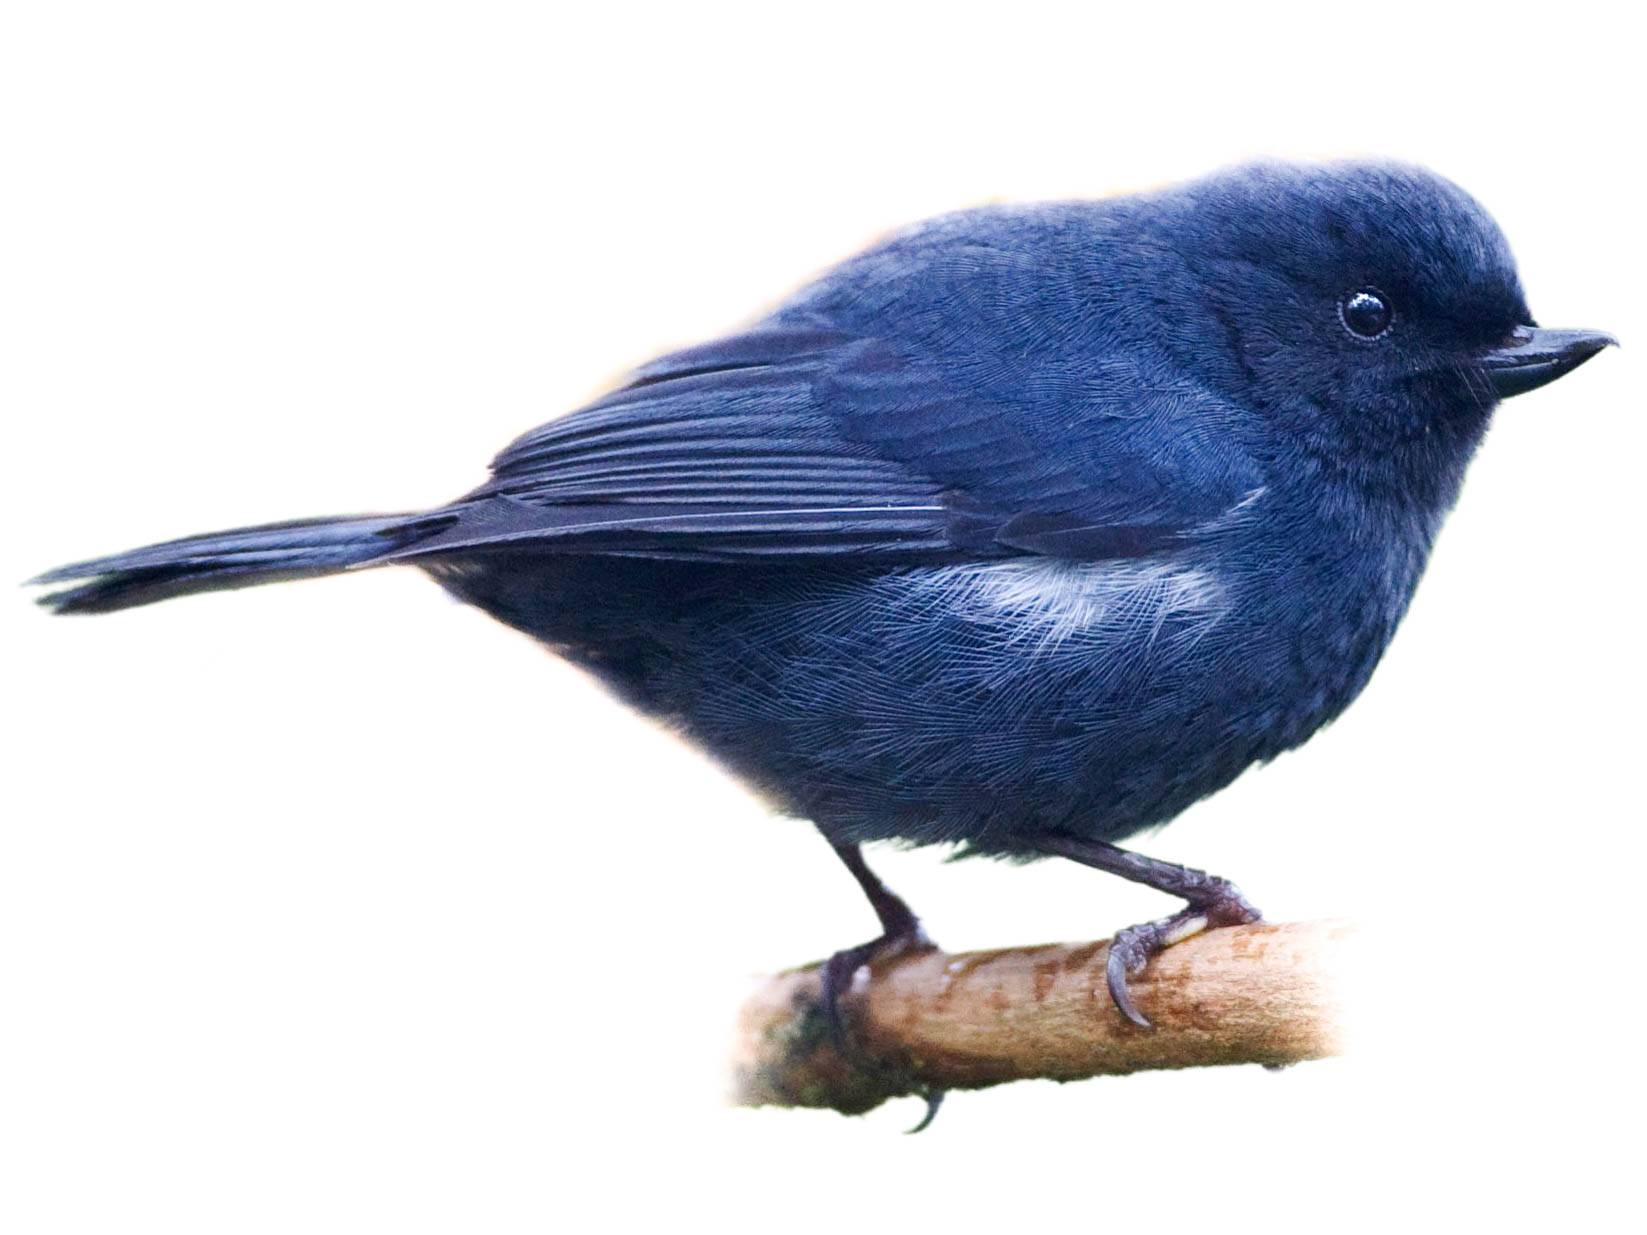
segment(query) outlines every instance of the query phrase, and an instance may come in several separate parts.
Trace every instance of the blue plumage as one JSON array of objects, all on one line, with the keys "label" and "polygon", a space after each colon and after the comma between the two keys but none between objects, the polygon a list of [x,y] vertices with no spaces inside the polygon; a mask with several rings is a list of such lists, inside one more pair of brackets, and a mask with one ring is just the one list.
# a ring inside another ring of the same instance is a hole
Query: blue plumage
[{"label": "blue plumage", "polygon": [[[1533,328],[1506,243],[1486,212],[1454,185],[1419,169],[1383,164],[1248,167],[1146,196],[970,211],[924,223],[841,265],[746,331],[651,362],[620,390],[522,437],[498,457],[487,485],[429,514],[228,533],[68,567],[47,578],[90,580],[46,600],[61,611],[111,609],[176,593],[350,565],[416,563],[458,595],[587,668],[638,708],[674,725],[788,811],[813,819],[850,861],[860,841],[961,842],[984,854],[1070,856],[1186,897],[1184,915],[1119,936],[1110,974],[1118,1003],[1137,1020],[1124,985],[1150,951],[1193,929],[1253,914],[1230,885],[1115,851],[1110,843],[1169,818],[1251,766],[1303,741],[1356,697],[1395,632],[1497,401],[1571,369],[1609,341],[1602,335]],[[913,940],[913,917],[869,882],[890,943]]]}]

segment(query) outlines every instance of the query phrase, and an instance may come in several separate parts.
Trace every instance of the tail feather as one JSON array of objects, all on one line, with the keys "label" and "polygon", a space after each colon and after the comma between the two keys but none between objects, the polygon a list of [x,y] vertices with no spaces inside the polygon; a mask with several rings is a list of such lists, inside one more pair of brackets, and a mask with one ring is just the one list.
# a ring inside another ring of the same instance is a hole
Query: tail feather
[{"label": "tail feather", "polygon": [[319,575],[367,563],[380,556],[402,549],[443,526],[439,520],[401,516],[361,516],[295,521],[189,537],[60,567],[29,581],[35,585],[85,581],[39,598],[39,603],[57,613],[101,613],[147,604],[174,596]]}]

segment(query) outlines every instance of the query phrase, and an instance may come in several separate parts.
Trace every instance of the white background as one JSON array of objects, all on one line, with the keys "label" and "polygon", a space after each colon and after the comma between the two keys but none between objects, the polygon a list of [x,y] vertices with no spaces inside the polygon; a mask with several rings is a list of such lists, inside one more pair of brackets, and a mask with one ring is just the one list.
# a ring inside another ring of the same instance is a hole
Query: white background
[{"label": "white background", "polygon": [[[829,1113],[724,1110],[718,1099],[725,1026],[749,979],[871,934],[871,916],[808,825],[769,817],[734,784],[539,650],[404,570],[194,599],[97,620],[48,620],[16,593],[1,607],[7,736],[0,902],[0,1226],[9,1232],[520,1231],[558,1229],[1322,1231],[1522,1223],[1616,1230],[1639,1167],[1641,613],[1642,317],[1639,40],[1602,11],[1366,3],[1119,19],[1098,6],[639,8],[290,4],[9,5],[0,39],[4,579],[79,557],[191,532],[294,516],[421,507],[470,488],[496,447],[658,352],[724,331],[891,226],[986,200],[1098,195],[1183,178],[1250,155],[1388,154],[1430,164],[1473,190],[1505,225],[1543,323],[1613,329],[1626,348],[1503,410],[1405,627],[1364,700],[1304,750],[1250,776],[1141,847],[1233,876],[1274,919],[1350,915],[1365,924],[1370,966],[1356,1056],[1274,1074],[1251,1068],[958,1094],[929,1134],[903,1139],[914,1102],[849,1121]],[[950,948],[1094,937],[1167,907],[1162,898],[1071,867],[944,866],[938,852],[872,855]]]}]

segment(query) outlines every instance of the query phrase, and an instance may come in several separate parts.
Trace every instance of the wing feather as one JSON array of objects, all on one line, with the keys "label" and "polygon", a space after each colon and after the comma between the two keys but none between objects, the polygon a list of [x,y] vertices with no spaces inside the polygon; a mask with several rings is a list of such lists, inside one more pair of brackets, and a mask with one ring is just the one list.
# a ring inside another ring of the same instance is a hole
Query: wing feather
[{"label": "wing feather", "polygon": [[1220,411],[1215,401],[1191,386],[1147,387],[1123,367],[1111,366],[1105,383],[1086,382],[1073,403],[1067,383],[1040,383],[1041,401],[1034,381],[959,388],[934,365],[883,342],[812,328],[767,327],[667,356],[640,369],[631,383],[578,411],[526,433],[495,458],[490,481],[433,517],[435,530],[399,557],[514,549],[716,560],[789,560],[810,555],[922,560],[1034,553],[1082,559],[1148,553],[1190,533],[1241,501],[1258,484],[1250,462],[1208,449],[1195,427]]}]

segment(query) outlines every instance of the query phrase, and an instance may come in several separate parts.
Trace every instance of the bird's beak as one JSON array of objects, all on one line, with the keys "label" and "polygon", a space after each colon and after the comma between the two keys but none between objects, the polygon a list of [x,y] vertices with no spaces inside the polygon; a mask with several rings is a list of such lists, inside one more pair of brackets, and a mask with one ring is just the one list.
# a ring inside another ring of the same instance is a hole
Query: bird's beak
[{"label": "bird's beak", "polygon": [[1542,387],[1577,367],[1601,350],[1618,342],[1610,335],[1598,331],[1550,329],[1524,326],[1517,327],[1508,340],[1485,354],[1480,361],[1501,400]]}]

